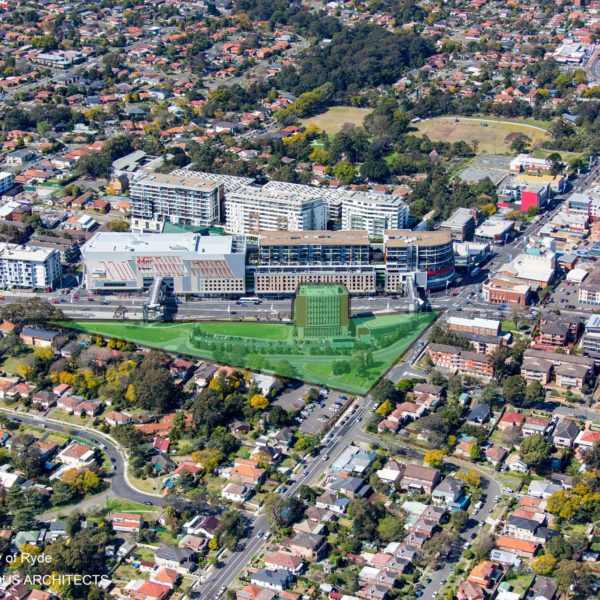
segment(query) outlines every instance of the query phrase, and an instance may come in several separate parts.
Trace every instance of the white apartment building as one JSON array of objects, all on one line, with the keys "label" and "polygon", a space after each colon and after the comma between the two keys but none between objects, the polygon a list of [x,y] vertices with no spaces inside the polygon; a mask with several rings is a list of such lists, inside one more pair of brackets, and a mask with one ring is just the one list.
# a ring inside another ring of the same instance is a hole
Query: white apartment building
[{"label": "white apartment building", "polygon": [[327,205],[323,199],[293,191],[284,191],[265,188],[254,188],[247,185],[228,195],[225,204],[226,223],[224,228],[230,233],[241,235],[257,235],[261,232],[270,231],[294,231],[325,230],[327,221]]},{"label": "white apartment building", "polygon": [[407,228],[409,213],[408,207],[400,196],[356,191],[345,195],[342,205],[342,230],[366,230],[370,238],[383,238],[384,230],[394,230]]},{"label": "white apartment building", "polygon": [[328,209],[328,220],[336,222],[340,220],[343,200],[349,193],[344,190],[313,186],[277,181],[270,181],[262,188],[270,191],[273,190],[284,192],[296,193],[322,199],[326,202]]},{"label": "white apartment building", "polygon": [[14,177],[12,173],[4,171],[0,172],[0,195],[12,188],[14,183]]},{"label": "white apartment building", "polygon": [[220,207],[223,194],[223,184],[205,178],[172,174],[156,174],[152,173],[136,178],[130,184],[130,195],[132,208],[131,229],[135,232],[161,232],[166,222],[195,227],[209,227],[219,223],[221,214]]},{"label": "white apartment building", "polygon": [[60,256],[60,252],[55,249],[23,246],[6,243],[0,243],[0,288],[7,289],[19,288],[44,290],[53,287],[54,283],[60,278],[62,271]]}]

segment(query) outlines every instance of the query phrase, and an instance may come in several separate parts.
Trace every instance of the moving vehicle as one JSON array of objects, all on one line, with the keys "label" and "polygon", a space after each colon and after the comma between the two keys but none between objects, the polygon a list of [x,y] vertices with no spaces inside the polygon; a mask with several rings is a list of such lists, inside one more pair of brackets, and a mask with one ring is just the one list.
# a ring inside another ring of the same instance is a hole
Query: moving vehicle
[{"label": "moving vehicle", "polygon": [[261,304],[262,300],[260,298],[253,296],[255,297],[241,297],[237,302],[237,304],[242,305],[252,305],[250,304],[256,305]]}]

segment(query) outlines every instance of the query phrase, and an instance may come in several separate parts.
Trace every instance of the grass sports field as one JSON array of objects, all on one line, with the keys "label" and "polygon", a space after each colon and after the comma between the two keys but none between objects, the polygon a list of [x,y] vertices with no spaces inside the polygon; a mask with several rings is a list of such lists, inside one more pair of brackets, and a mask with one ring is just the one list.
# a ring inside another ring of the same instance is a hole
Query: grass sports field
[{"label": "grass sports field", "polygon": [[[433,141],[457,142],[461,140],[471,144],[477,140],[479,153],[501,154],[511,152],[510,148],[511,138],[517,133],[523,133],[531,139],[531,147],[534,149],[538,147],[549,137],[545,128],[522,121],[516,120],[506,120],[491,118],[440,117],[423,121],[416,125],[419,134],[426,135]],[[481,122],[485,122],[488,126],[482,126]]]},{"label": "grass sports field", "polygon": [[[292,376],[310,383],[325,385],[352,393],[366,393],[388,368],[393,365],[421,333],[435,318],[435,313],[419,313],[415,314],[400,314],[353,319],[357,327],[366,328],[374,340],[393,339],[391,343],[380,343],[378,348],[372,351],[372,363],[361,373],[351,370],[340,375],[333,375],[333,361],[345,360],[352,361],[352,356],[320,354],[310,354],[293,340],[293,326],[289,324],[267,324],[251,322],[152,323],[90,322],[77,321],[61,323],[65,327],[93,334],[123,339],[142,345],[176,353],[285,376]],[[206,341],[192,343],[192,333],[199,331],[209,335]],[[284,352],[277,347],[282,344],[294,347],[294,353]],[[270,348],[257,350],[253,345],[268,344]]]},{"label": "grass sports field", "polygon": [[315,125],[331,136],[338,132],[346,122],[357,126],[361,126],[366,115],[373,111],[369,109],[350,107],[332,107],[325,112],[307,119],[301,120],[302,125],[306,126],[311,125]]}]

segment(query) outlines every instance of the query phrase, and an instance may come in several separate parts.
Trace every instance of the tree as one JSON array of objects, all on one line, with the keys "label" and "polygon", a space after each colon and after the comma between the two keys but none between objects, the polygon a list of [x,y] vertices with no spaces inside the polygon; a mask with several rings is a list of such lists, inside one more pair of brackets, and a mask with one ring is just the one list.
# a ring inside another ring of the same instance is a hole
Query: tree
[{"label": "tree", "polygon": [[26,477],[31,478],[38,477],[43,473],[44,467],[44,461],[39,447],[34,444],[35,439],[30,434],[21,434],[13,437],[11,441],[11,454],[13,466],[24,473]]},{"label": "tree", "polygon": [[389,514],[381,518],[377,526],[377,534],[379,539],[385,542],[391,542],[398,541],[404,537],[406,533],[405,530],[405,517],[395,514],[393,515]]},{"label": "tree", "polygon": [[600,471],[600,443],[596,442],[594,445],[583,454],[583,460],[587,468],[596,472]]},{"label": "tree", "polygon": [[385,160],[379,159],[377,160],[373,160],[363,163],[360,168],[360,173],[363,178],[378,182],[384,182],[390,175],[389,169]]},{"label": "tree", "polygon": [[278,405],[274,405],[270,410],[268,418],[269,424],[275,427],[280,428],[287,426],[290,422],[291,418],[289,413],[285,409]]},{"label": "tree", "polygon": [[391,400],[387,399],[381,403],[376,410],[376,413],[382,417],[386,417],[391,413],[393,409],[393,404],[389,401]]},{"label": "tree", "polygon": [[442,465],[444,454],[443,450],[430,450],[425,454],[424,461],[431,467],[438,468]]},{"label": "tree", "polygon": [[394,384],[388,379],[382,379],[376,384],[372,390],[371,395],[375,403],[379,404],[389,399],[392,402],[396,402],[399,397],[399,393]]},{"label": "tree", "polygon": [[471,548],[474,554],[476,560],[480,561],[481,560],[488,557],[490,552],[495,546],[495,541],[493,536],[487,533],[482,533],[476,540]]},{"label": "tree", "polygon": [[129,231],[129,223],[124,219],[114,219],[108,222],[108,229],[113,232],[125,232]]},{"label": "tree", "polygon": [[350,163],[346,161],[341,161],[335,165],[332,169],[332,173],[335,178],[340,180],[342,183],[347,184],[351,183],[356,177],[357,173],[356,168]]},{"label": "tree", "polygon": [[256,394],[251,397],[250,401],[250,405],[253,409],[258,410],[264,410],[268,409],[269,405],[269,401],[264,395]]},{"label": "tree", "polygon": [[353,531],[355,536],[360,540],[373,541],[377,538],[379,521],[385,517],[386,513],[385,509],[380,503],[372,503],[365,499],[355,499],[350,502],[349,509],[349,514],[353,521]]},{"label": "tree", "polygon": [[543,403],[545,400],[545,391],[543,387],[539,381],[532,381],[527,384],[525,392],[524,402],[526,406],[534,406]]},{"label": "tree", "polygon": [[519,454],[523,461],[529,466],[537,466],[550,455],[552,448],[551,444],[547,441],[545,437],[539,434],[533,434],[533,435],[526,437],[521,444]]},{"label": "tree", "polygon": [[449,557],[460,538],[457,534],[445,530],[440,532],[435,533],[429,540],[425,542],[422,549],[423,559],[428,566],[432,568],[444,561]]},{"label": "tree", "polygon": [[525,389],[526,387],[524,378],[519,375],[513,375],[505,378],[502,384],[502,393],[506,402],[520,407],[523,402],[525,394]]},{"label": "tree", "polygon": [[554,575],[561,597],[569,598],[571,600],[583,600],[587,598],[591,595],[594,578],[588,567],[583,563],[576,561],[563,561],[558,564]]},{"label": "tree", "polygon": [[265,501],[265,506],[269,521],[272,526],[278,529],[289,527],[294,523],[299,521],[303,517],[306,506],[299,498],[293,497],[287,498],[278,494],[273,493],[268,495]]},{"label": "tree", "polygon": [[450,518],[450,526],[452,530],[456,533],[460,533],[463,529],[469,519],[469,514],[463,510],[453,511]]},{"label": "tree", "polygon": [[471,468],[467,470],[460,470],[456,475],[456,479],[460,480],[472,490],[478,489],[481,485],[481,476],[475,469]]},{"label": "tree", "polygon": [[545,554],[540,556],[533,561],[533,569],[537,575],[549,575],[553,571],[555,567],[557,562],[556,558],[549,554]]}]

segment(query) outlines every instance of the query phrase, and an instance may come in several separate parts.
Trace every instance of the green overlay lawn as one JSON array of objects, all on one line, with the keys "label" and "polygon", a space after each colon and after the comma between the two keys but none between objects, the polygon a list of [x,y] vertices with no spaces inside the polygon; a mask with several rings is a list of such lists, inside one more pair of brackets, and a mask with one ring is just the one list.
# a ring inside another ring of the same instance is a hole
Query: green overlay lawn
[{"label": "green overlay lawn", "polygon": [[[366,393],[388,368],[393,365],[435,317],[435,313],[399,314],[352,319],[361,335],[356,347],[331,346],[325,342],[302,343],[294,339],[292,324],[245,322],[148,323],[71,321],[60,324],[64,327],[84,332],[126,340],[145,346],[161,349],[169,352],[216,361],[221,363],[303,380],[310,383],[327,386],[354,393]],[[349,363],[350,367],[344,373],[333,375],[333,364],[341,362]]]}]

